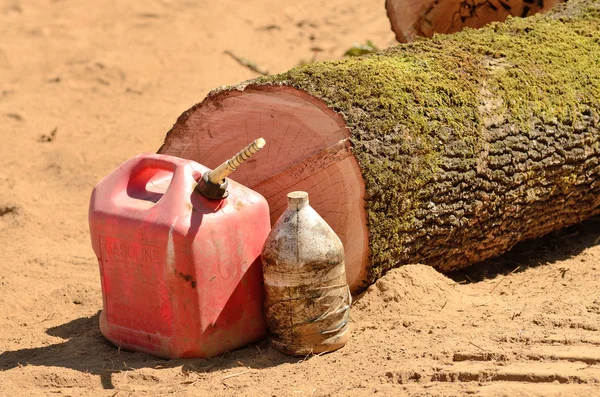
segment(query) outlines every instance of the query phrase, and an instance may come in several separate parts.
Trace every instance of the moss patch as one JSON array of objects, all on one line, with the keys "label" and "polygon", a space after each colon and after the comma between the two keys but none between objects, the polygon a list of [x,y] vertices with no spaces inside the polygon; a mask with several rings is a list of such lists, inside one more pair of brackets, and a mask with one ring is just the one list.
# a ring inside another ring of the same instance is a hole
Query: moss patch
[{"label": "moss patch", "polygon": [[375,55],[301,66],[283,74],[257,79],[258,84],[283,84],[293,86],[325,101],[327,105],[344,117],[350,130],[356,157],[362,169],[366,186],[366,203],[371,253],[371,280],[377,279],[382,272],[396,265],[418,225],[415,216],[417,198],[431,196],[429,187],[444,158],[452,157],[456,162],[453,167],[466,171],[473,168],[485,128],[494,123],[511,124],[525,133],[537,122],[571,125],[577,122],[583,112],[600,108],[600,0],[573,2],[549,15],[537,15],[527,19],[511,18],[506,23],[494,23],[483,29],[471,30],[395,47]]}]

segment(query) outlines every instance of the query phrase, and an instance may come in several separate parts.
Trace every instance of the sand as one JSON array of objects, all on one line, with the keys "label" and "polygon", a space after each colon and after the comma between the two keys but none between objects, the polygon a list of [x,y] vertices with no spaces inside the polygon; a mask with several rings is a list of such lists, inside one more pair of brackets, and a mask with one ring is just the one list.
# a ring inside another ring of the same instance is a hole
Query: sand
[{"label": "sand", "polygon": [[106,341],[98,330],[98,313],[102,305],[98,266],[89,241],[87,214],[90,191],[101,178],[133,154],[157,151],[165,134],[179,114],[201,100],[210,89],[256,77],[255,73],[223,52],[227,50],[275,74],[310,60],[338,59],[352,43],[371,40],[381,48],[395,44],[381,0],[295,1],[292,5],[270,0],[203,2],[188,0],[106,0],[91,2],[64,0],[0,0],[0,331],[0,396],[156,396],[160,395],[269,396],[368,396],[372,395],[459,396],[589,396],[600,393],[600,224],[597,219],[520,247],[508,255],[450,277],[418,264],[394,270],[357,298],[352,310],[353,334],[347,346],[335,353],[299,359],[281,355],[262,342],[211,360],[160,360],[144,354],[121,351]]}]

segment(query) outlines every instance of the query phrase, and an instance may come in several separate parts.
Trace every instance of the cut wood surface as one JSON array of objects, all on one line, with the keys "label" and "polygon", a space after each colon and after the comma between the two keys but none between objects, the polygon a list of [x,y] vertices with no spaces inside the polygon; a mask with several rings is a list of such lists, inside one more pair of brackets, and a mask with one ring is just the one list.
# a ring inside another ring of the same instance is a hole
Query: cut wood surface
[{"label": "cut wood surface", "polygon": [[158,152],[192,159],[213,168],[255,138],[264,137],[268,145],[231,177],[261,193],[268,199],[273,223],[286,207],[286,193],[297,189],[309,192],[312,205],[337,233],[345,245],[348,282],[356,292],[394,266],[410,263],[424,263],[448,272],[500,254],[524,239],[534,238],[600,213],[600,64],[600,0],[573,1],[548,14],[521,19],[400,46],[372,56],[306,65],[281,74],[215,90],[201,103],[181,114]]},{"label": "cut wood surface", "polygon": [[497,21],[502,22],[509,16],[526,17],[549,10],[564,0],[446,0],[442,1],[436,0],[386,0],[385,6],[390,23],[398,41],[403,42],[411,42],[418,36],[432,37],[434,33],[454,33],[466,28],[480,28],[491,22]]}]

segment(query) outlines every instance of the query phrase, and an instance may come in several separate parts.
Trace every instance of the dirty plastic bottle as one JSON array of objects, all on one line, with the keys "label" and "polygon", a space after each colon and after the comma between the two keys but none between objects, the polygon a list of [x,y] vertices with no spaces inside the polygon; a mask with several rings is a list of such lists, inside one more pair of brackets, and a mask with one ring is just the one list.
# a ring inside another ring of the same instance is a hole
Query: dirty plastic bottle
[{"label": "dirty plastic bottle", "polygon": [[265,243],[261,256],[262,260],[265,286],[265,306],[270,345],[288,355],[306,355],[333,351],[345,345],[350,333],[349,319],[351,300],[351,294],[346,280],[343,245],[333,230],[309,204],[308,192],[297,191],[288,194],[288,207],[275,224]]}]

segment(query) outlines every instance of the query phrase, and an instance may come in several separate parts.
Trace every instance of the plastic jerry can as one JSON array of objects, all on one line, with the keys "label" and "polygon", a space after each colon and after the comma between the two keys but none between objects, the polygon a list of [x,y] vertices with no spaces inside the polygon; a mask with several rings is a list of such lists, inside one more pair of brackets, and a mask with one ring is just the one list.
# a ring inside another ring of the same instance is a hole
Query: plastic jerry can
[{"label": "plastic jerry can", "polygon": [[[262,309],[264,294],[260,253],[270,229],[269,209],[266,200],[259,194],[233,181],[228,181],[224,176],[260,148],[255,142],[223,165],[216,184],[210,182],[211,171],[196,162],[164,155],[150,154],[139,155],[127,161],[97,184],[92,193],[89,212],[89,222],[92,245],[99,262],[103,300],[100,327],[104,336],[116,345],[126,349],[146,352],[164,358],[217,356],[265,337],[266,326]],[[211,199],[199,192],[203,185]]]}]

